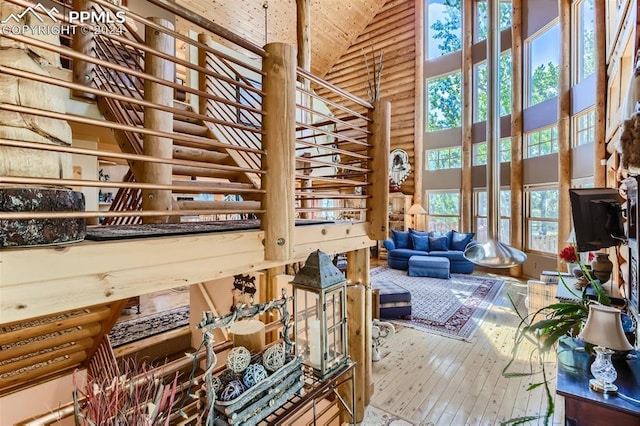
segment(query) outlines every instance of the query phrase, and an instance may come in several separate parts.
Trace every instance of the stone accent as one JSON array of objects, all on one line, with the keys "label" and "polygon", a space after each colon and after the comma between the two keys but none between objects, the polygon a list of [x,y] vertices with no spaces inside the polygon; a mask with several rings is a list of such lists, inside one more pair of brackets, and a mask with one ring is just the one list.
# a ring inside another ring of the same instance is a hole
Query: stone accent
[{"label": "stone accent", "polygon": [[[70,178],[72,174],[72,154],[5,147],[0,147],[0,175],[57,178]],[[72,140],[71,128],[66,121],[4,111],[0,111],[0,138],[63,145],[70,145]],[[0,74],[0,103],[33,107],[53,112],[65,112],[64,100],[68,93],[64,89],[53,86]],[[0,50],[0,62],[34,74],[48,74],[25,50],[14,49]]]},{"label": "stone accent", "polygon": [[[60,55],[48,50],[26,45],[4,37],[0,37],[0,49],[14,48],[15,49],[28,50],[35,56],[42,66],[52,66],[57,68],[61,68]],[[61,24],[54,21],[45,13],[37,14],[42,18],[44,22],[39,21],[32,13],[27,13],[21,19],[19,24],[12,20],[4,25],[14,25],[19,26],[23,25],[30,26],[36,25],[41,26],[58,26]],[[11,13],[16,16],[24,11],[24,7],[16,5],[0,0],[0,21],[5,20]],[[41,41],[58,46],[60,45],[59,36],[55,34],[41,34],[28,32],[21,34]]]},{"label": "stone accent", "polygon": [[[0,220],[0,247],[10,247],[57,244],[84,240],[86,232],[86,220],[82,218],[73,218],[71,219],[35,219],[13,220]],[[10,188],[0,188],[0,211],[7,212],[75,211],[85,211],[84,196],[81,192],[58,188],[20,187],[12,187]]]}]

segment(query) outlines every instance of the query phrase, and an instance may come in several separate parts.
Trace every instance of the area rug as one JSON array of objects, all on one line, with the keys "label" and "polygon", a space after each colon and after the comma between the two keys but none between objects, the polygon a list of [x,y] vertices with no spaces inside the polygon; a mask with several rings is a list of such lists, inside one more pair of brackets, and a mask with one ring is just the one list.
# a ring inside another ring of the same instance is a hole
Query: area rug
[{"label": "area rug", "polygon": [[189,325],[189,306],[183,306],[173,309],[139,317],[129,320],[116,323],[109,335],[110,342],[114,348],[126,344],[147,338],[182,326]]},{"label": "area rug", "polygon": [[412,314],[410,319],[404,320],[392,320],[393,322],[427,332],[462,340],[469,341],[473,338],[481,323],[504,284],[503,280],[486,277],[461,274],[452,274],[451,280],[423,277],[409,277],[406,271],[392,269],[387,266],[383,266],[371,270],[370,276],[373,283],[377,281],[390,281],[410,291],[412,302]]}]

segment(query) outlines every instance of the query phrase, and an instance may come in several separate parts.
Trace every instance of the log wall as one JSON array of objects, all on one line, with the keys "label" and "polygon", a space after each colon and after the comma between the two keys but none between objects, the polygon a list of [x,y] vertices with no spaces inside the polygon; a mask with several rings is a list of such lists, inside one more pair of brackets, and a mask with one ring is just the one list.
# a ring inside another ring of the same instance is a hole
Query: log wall
[{"label": "log wall", "polygon": [[[391,150],[398,148],[404,149],[408,153],[413,171],[401,186],[402,193],[413,195],[415,190],[415,182],[416,164],[414,142],[422,136],[416,133],[415,120],[416,51],[415,34],[415,2],[410,0],[388,0],[383,7],[326,75],[326,80],[364,99],[368,99],[367,92],[367,72],[363,50],[371,66],[372,50],[379,59],[380,50],[384,52],[380,99],[391,102]],[[324,96],[331,98],[329,94],[319,91]]]}]

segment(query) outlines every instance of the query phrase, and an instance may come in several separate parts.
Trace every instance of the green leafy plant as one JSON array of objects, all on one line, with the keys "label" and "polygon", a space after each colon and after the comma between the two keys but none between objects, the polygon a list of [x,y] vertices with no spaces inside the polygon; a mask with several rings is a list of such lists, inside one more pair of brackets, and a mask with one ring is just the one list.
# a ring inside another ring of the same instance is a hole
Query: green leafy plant
[{"label": "green leafy plant", "polygon": [[[546,367],[549,352],[554,349],[560,338],[567,336],[577,336],[589,312],[589,304],[596,303],[610,306],[611,300],[598,280],[593,279],[589,271],[584,265],[580,264],[581,268],[594,290],[595,296],[587,296],[587,287],[578,292],[570,287],[558,271],[560,281],[557,285],[562,285],[572,294],[576,296],[576,300],[561,301],[547,306],[524,316],[518,309],[510,295],[509,300],[520,320],[516,330],[510,359],[503,369],[502,374],[506,378],[539,377],[539,379],[529,385],[528,390],[544,387],[547,404],[547,408],[544,414],[537,416],[525,416],[512,419],[502,423],[516,425],[538,420],[543,420],[545,425],[552,423],[553,414],[555,410],[554,401],[554,396],[549,386],[548,372]],[[526,341],[532,346],[529,356],[529,365],[523,370],[515,371],[517,357]],[[535,320],[541,316],[542,320]]]}]

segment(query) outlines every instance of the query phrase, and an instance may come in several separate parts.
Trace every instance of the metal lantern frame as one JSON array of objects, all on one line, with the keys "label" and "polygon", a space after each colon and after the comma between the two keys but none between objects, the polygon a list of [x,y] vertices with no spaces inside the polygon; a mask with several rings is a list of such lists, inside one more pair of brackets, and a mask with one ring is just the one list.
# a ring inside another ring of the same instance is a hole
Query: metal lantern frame
[{"label": "metal lantern frame", "polygon": [[[326,379],[331,373],[348,361],[348,336],[346,306],[347,281],[343,274],[332,262],[330,257],[324,253],[317,251],[310,255],[304,266],[291,282],[293,290],[293,314],[294,342],[296,351],[302,356],[303,363],[312,369],[314,374],[322,380]],[[312,343],[319,344],[319,362],[312,362],[312,351],[317,349],[310,348]],[[319,330],[312,330],[312,322],[319,321]]]}]

